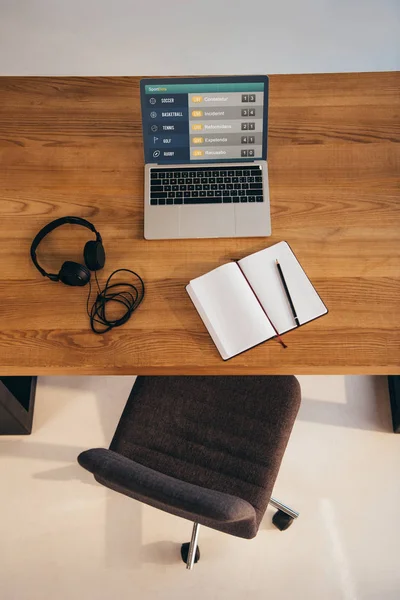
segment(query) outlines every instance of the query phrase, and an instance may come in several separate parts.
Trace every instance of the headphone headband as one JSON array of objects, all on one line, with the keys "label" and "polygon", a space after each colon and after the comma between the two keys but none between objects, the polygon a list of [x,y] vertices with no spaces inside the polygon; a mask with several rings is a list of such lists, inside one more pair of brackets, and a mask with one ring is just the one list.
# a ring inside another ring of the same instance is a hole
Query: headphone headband
[{"label": "headphone headband", "polygon": [[58,281],[58,274],[48,273],[40,266],[37,260],[36,253],[37,248],[41,241],[51,232],[57,228],[65,224],[73,224],[82,226],[92,231],[96,236],[96,241],[101,243],[102,239],[100,234],[96,229],[92,223],[81,217],[69,216],[64,217],[52,221],[42,228],[35,237],[32,242],[30,252],[31,258],[34,264],[41,274],[47,277],[53,281]]}]

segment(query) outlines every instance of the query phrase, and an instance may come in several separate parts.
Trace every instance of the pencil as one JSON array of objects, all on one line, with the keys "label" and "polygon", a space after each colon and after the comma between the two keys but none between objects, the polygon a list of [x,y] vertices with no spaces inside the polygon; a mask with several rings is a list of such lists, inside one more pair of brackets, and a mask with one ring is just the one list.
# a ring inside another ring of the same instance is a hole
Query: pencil
[{"label": "pencil", "polygon": [[296,325],[296,326],[300,326],[299,320],[296,313],[295,308],[286,283],[281,267],[278,261],[276,259],[276,263],[282,284],[284,288],[286,296],[290,306]]}]

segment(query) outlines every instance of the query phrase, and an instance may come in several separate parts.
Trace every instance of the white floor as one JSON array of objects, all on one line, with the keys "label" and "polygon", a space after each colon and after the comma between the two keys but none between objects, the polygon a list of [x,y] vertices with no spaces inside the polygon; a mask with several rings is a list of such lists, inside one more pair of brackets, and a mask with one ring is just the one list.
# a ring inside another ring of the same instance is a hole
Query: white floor
[{"label": "white floor", "polygon": [[141,599],[242,600],[398,600],[400,596],[400,436],[392,433],[385,377],[301,377],[303,402],[273,494],[300,511],[300,517],[287,532],[280,532],[271,526],[272,510],[267,512],[257,537],[249,542],[204,528],[200,529],[201,560],[192,572],[186,571],[179,555],[180,542],[189,540],[191,527],[189,523],[146,506],[101,487],[76,462],[76,457],[83,448],[108,445],[133,382],[131,377],[77,378],[39,378],[34,428],[31,437],[0,437],[0,600],[115,600],[125,598]]}]

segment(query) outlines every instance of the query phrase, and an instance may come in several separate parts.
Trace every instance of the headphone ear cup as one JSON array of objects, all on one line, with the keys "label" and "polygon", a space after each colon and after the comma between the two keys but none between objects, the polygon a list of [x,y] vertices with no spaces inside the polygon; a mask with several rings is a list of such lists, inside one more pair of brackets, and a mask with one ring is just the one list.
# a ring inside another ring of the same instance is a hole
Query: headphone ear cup
[{"label": "headphone ear cup", "polygon": [[90,272],[87,267],[78,263],[71,261],[65,261],[62,266],[59,272],[59,280],[65,284],[71,286],[83,286],[87,284],[90,280],[91,276]]},{"label": "headphone ear cup", "polygon": [[91,240],[86,243],[84,249],[84,260],[87,267],[90,271],[95,271],[99,270],[103,268],[105,264],[105,251],[102,243],[98,241]]}]

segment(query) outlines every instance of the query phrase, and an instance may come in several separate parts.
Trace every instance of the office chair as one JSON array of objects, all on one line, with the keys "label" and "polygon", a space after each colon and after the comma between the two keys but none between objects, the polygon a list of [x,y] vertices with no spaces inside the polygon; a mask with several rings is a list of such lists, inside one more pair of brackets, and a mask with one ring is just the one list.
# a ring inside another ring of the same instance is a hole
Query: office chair
[{"label": "office chair", "polygon": [[298,517],[298,513],[270,496],[300,403],[300,385],[294,376],[162,376],[156,377],[137,377],[116,430],[109,449],[97,448],[82,452],[78,458],[79,464],[92,473],[97,481],[109,488],[152,506],[194,522],[191,542],[181,545],[181,555],[189,570],[199,560],[198,537],[200,524],[236,536],[249,539],[255,537],[268,504],[278,509],[272,522],[283,531]]}]

